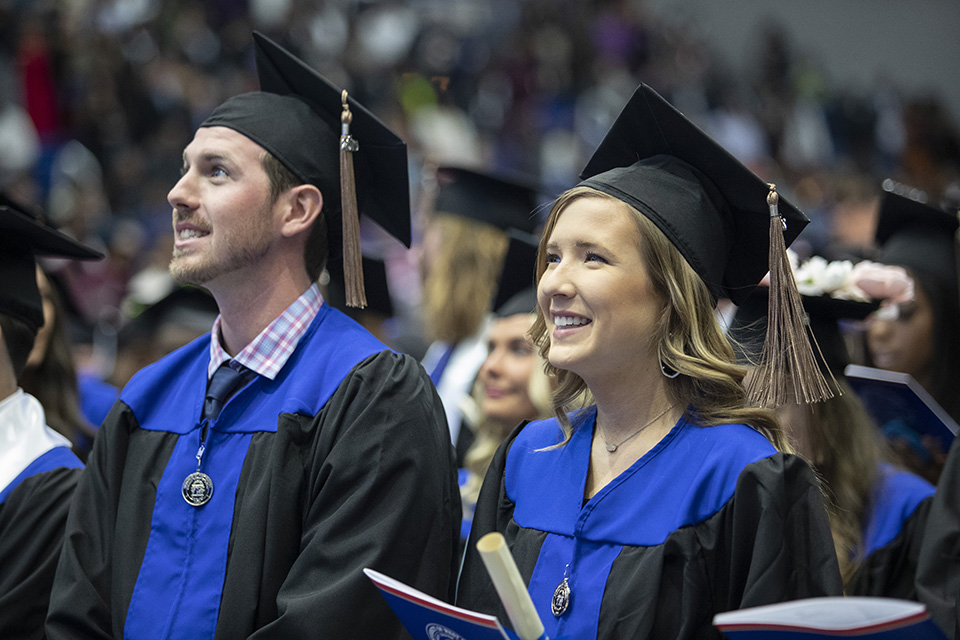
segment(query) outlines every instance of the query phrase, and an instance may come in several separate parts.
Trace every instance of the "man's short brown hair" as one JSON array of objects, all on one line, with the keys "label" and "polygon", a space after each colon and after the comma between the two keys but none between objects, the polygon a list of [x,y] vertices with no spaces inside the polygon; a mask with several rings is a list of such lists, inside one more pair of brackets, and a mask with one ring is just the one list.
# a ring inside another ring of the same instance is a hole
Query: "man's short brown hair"
[{"label": "man's short brown hair", "polygon": [[[305,267],[312,282],[318,280],[325,266],[327,258],[327,223],[325,213],[323,209],[320,215],[310,229],[305,249]],[[297,177],[269,152],[265,152],[261,157],[261,164],[269,179],[271,190],[271,203],[275,203],[282,193],[302,183]]]}]

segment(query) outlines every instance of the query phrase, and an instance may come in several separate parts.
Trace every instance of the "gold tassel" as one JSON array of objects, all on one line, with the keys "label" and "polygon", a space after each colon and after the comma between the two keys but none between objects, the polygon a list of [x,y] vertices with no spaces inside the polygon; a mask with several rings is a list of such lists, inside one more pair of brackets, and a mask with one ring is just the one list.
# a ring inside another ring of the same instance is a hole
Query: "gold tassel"
[{"label": "gold tassel", "polygon": [[360,246],[359,216],[356,195],[353,155],[359,148],[358,142],[350,135],[349,128],[352,121],[352,116],[347,99],[347,91],[343,90],[341,96],[342,103],[340,153],[341,198],[343,269],[346,304],[351,307],[363,308],[367,306],[362,268],[362,256]]},{"label": "gold tassel", "polygon": [[769,249],[770,283],[767,332],[759,363],[750,380],[747,390],[749,401],[757,406],[774,408],[782,405],[788,400],[791,388],[787,383],[791,381],[797,403],[804,404],[826,400],[834,395],[817,365],[813,349],[820,350],[810,329],[789,261],[783,236],[784,223],[779,214],[776,187],[771,183],[767,199],[770,210]]}]

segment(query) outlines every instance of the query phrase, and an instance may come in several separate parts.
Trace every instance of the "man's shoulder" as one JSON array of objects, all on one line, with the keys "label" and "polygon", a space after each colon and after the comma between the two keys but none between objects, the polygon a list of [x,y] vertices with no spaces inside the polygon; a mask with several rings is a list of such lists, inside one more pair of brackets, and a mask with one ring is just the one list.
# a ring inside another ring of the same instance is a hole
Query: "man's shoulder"
[{"label": "man's shoulder", "polygon": [[168,354],[159,360],[143,368],[134,375],[121,391],[120,400],[129,406],[133,406],[144,399],[154,398],[176,381],[185,379],[195,370],[205,372],[209,357],[210,336],[206,334]]}]

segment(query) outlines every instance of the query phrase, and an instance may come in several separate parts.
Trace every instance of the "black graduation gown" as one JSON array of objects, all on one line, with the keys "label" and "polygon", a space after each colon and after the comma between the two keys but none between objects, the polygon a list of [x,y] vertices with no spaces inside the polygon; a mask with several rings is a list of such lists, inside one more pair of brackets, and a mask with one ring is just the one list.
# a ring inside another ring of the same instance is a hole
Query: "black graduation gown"
[{"label": "black graduation gown", "polygon": [[195,471],[210,338],[201,338],[138,374],[125,389],[101,428],[68,520],[66,541],[52,596],[46,631],[51,638],[163,637],[178,638],[393,638],[403,634],[399,621],[361,569],[368,566],[439,597],[449,597],[460,521],[453,453],[438,396],[419,364],[410,356],[390,352],[351,319],[325,305],[274,381],[258,376],[227,401],[216,421],[211,422],[202,467],[214,482],[213,498],[201,508],[188,505],[180,494],[184,477]]},{"label": "black graduation gown", "polygon": [[[503,532],[550,638],[669,639],[720,637],[711,624],[714,613],[798,598],[841,594],[842,588],[827,519],[813,472],[799,457],[778,453],[762,435],[743,424],[700,428],[682,419],[653,449],[584,504],[583,497],[596,412],[594,408],[564,447],[543,451],[562,437],[556,419],[530,423],[514,432],[496,454],[480,494],[458,590],[457,604],[508,620],[474,545],[479,537],[491,531]],[[551,597],[565,576],[572,591],[569,606],[559,618],[550,612]]]},{"label": "black graduation gown", "polygon": [[919,555],[916,582],[919,600],[925,604],[936,622],[951,638],[960,639],[960,439],[956,439],[951,447],[945,467],[939,478],[935,495],[930,506],[924,538]]},{"label": "black graduation gown", "polygon": [[887,464],[881,464],[876,485],[872,493],[869,517],[863,534],[864,540],[863,561],[846,588],[847,595],[884,597],[917,600],[915,581],[917,565],[935,488],[923,478]]},{"label": "black graduation gown", "polygon": [[0,504],[0,638],[15,638],[28,639],[44,637],[43,627],[71,498],[82,470],[82,463],[67,447],[58,447],[36,462],[51,462],[41,469],[34,465],[30,473],[10,490]]}]

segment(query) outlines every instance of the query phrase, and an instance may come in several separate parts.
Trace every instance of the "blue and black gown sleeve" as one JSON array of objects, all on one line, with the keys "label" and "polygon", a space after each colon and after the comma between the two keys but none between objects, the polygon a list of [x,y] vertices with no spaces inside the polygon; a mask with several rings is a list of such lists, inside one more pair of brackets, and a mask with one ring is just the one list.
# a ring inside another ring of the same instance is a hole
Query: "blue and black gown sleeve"
[{"label": "blue and black gown sleeve", "polygon": [[[276,607],[276,618],[261,627],[250,638],[387,638],[408,637],[400,622],[362,570],[367,566],[440,598],[451,600],[456,574],[461,509],[453,451],[438,394],[418,363],[410,357],[385,351],[364,362],[344,381],[317,417],[288,416],[290,431],[318,434],[303,463],[308,466],[299,547],[270,546],[280,558],[264,557],[261,568],[252,563],[231,563],[223,596],[224,607],[243,592],[246,580],[268,581],[277,585],[276,603],[261,602],[259,607]],[[256,555],[265,542],[256,530],[270,531],[269,522],[258,522],[237,532],[233,542],[233,555]],[[217,638],[237,637],[222,613]],[[266,458],[254,465],[271,464]]]},{"label": "blue and black gown sleeve", "polygon": [[26,478],[12,489],[0,506],[0,638],[44,638],[44,619],[46,615],[54,576],[63,540],[64,529],[70,502],[82,469],[78,468],[59,467]]}]

